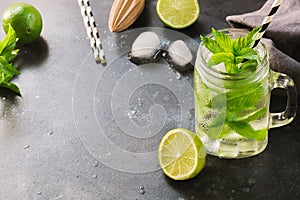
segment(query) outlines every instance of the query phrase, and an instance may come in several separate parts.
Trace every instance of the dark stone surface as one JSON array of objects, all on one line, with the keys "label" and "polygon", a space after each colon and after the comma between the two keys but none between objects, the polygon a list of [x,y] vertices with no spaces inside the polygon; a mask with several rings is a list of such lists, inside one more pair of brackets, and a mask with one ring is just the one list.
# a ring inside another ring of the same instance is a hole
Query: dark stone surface
[{"label": "dark stone surface", "polygon": [[[128,200],[143,199],[164,199],[168,200],[199,199],[300,199],[299,147],[300,141],[298,133],[300,128],[298,116],[289,126],[270,130],[269,144],[266,150],[259,155],[248,159],[232,160],[226,160],[208,156],[205,168],[196,178],[188,181],[172,181],[163,174],[161,170],[155,170],[145,173],[131,173],[114,169],[96,160],[96,156],[91,154],[92,150],[84,143],[84,134],[77,134],[81,127],[77,127],[74,110],[74,93],[76,80],[81,78],[79,72],[83,63],[90,59],[92,64],[91,51],[78,6],[76,1],[66,0],[39,1],[27,0],[41,11],[44,21],[44,26],[41,39],[32,44],[22,48],[16,63],[22,74],[12,81],[21,87],[23,98],[18,97],[6,90],[0,88],[0,199],[124,199]],[[225,20],[226,15],[238,14],[255,10],[262,6],[264,0],[255,1],[243,0],[202,0],[200,4],[201,8],[201,15],[197,22],[189,28],[179,31],[198,41],[199,34],[207,34],[211,27],[220,28],[229,27]],[[90,0],[103,42],[116,35],[109,32],[107,25],[108,17],[111,4],[110,0]],[[149,27],[164,27],[155,13],[155,7],[156,1],[148,0],[143,14],[131,28]],[[147,151],[147,144],[151,144],[151,149],[157,145],[159,140],[149,143],[144,139],[141,147],[136,147],[135,150]],[[275,109],[286,100],[282,97],[272,98],[272,105]],[[1,1],[0,14],[10,4],[14,2],[13,0]],[[111,134],[107,133],[113,139],[118,137],[112,127]],[[95,64],[98,68],[101,73],[106,68]],[[141,124],[146,123],[149,118],[145,117],[143,121],[137,121]],[[88,83],[94,77],[84,77]],[[0,38],[4,38],[4,33],[0,30]],[[85,119],[88,127],[89,120],[87,115]],[[131,137],[127,134],[128,144]],[[123,141],[124,148],[130,148],[124,145],[127,141]],[[82,104],[89,104],[88,100]]]}]

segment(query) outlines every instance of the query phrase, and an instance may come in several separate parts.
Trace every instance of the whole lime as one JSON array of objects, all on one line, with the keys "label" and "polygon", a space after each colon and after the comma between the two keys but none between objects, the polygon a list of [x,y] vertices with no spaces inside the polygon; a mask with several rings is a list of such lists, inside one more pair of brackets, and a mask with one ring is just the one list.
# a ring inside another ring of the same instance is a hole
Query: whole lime
[{"label": "whole lime", "polygon": [[11,4],[10,6],[6,8],[3,14],[2,19],[2,25],[5,32],[6,33],[7,33],[9,25],[10,24],[14,29],[16,33],[17,38],[19,38],[19,42],[23,44],[27,44],[34,41],[39,37],[42,30],[43,23],[42,22],[42,18],[40,13],[35,7],[31,5],[26,3],[19,2],[17,3]]}]

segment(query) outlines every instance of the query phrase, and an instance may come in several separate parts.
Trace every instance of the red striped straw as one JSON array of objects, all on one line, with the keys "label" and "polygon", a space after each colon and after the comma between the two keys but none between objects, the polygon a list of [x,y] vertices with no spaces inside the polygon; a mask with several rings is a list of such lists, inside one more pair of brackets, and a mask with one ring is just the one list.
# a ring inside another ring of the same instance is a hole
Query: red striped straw
[{"label": "red striped straw", "polygon": [[262,23],[262,27],[259,33],[258,39],[256,41],[254,45],[255,48],[265,33],[268,27],[271,22],[272,19],[276,13],[280,6],[283,0],[274,0],[273,5],[272,3],[271,9],[269,13],[264,19]]}]

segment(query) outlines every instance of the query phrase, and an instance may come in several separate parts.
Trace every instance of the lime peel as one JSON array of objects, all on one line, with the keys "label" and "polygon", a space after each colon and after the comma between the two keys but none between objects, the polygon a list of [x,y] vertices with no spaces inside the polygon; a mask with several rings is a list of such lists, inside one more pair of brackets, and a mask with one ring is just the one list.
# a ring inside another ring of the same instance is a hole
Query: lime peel
[{"label": "lime peel", "polygon": [[199,0],[158,0],[156,7],[156,11],[159,18],[163,23],[172,28],[179,29],[185,28],[193,24],[198,18],[200,14],[200,7],[198,1]]},{"label": "lime peel", "polygon": [[177,128],[170,131],[164,135],[159,146],[158,153],[159,163],[164,173],[169,177],[175,180],[186,180],[195,177],[203,168],[205,164],[206,153],[203,145],[200,139],[195,134],[188,130],[183,128]]},{"label": "lime peel", "polygon": [[11,4],[9,7],[8,6],[5,10],[2,17],[2,26],[6,34],[8,32],[8,28],[10,24],[14,29],[19,40],[18,42],[22,44],[28,44],[36,40],[40,36],[42,29],[43,26],[42,17],[40,13],[33,5],[25,3],[19,2]]}]

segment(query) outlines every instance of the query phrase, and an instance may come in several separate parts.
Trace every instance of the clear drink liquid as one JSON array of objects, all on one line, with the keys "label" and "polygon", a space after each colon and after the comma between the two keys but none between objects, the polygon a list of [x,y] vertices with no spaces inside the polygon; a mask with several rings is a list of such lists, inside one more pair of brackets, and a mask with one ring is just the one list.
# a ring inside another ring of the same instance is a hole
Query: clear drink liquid
[{"label": "clear drink liquid", "polygon": [[[259,45],[256,50],[263,59],[258,65],[257,69],[252,72],[245,72],[245,74],[227,74],[225,67],[222,63],[208,68],[207,63],[212,55],[210,51],[206,49],[204,45],[200,45],[197,57],[194,73],[194,80],[196,132],[204,144],[208,153],[216,156],[228,158],[237,158],[248,157],[259,153],[264,150],[268,142],[267,135],[269,127],[269,118],[270,84],[270,72],[267,58],[267,54],[263,45]],[[230,32],[229,35],[233,38],[237,37],[240,33],[234,33]]]},{"label": "clear drink liquid", "polygon": [[[207,87],[209,86],[203,82],[196,66],[194,73],[196,128],[196,132],[204,144],[208,153],[216,156],[228,158],[237,158],[248,157],[259,153],[264,150],[267,144],[267,135],[269,124],[269,114],[268,110],[269,106],[269,92],[264,92],[269,90],[267,82],[268,77],[266,76],[256,88],[245,88],[238,90],[225,89],[219,90]],[[259,136],[252,135],[257,133]]]}]

